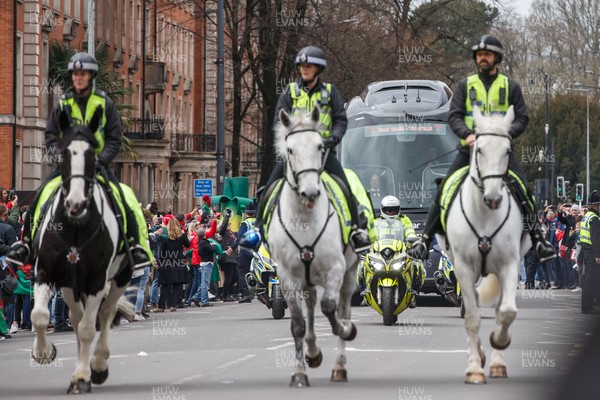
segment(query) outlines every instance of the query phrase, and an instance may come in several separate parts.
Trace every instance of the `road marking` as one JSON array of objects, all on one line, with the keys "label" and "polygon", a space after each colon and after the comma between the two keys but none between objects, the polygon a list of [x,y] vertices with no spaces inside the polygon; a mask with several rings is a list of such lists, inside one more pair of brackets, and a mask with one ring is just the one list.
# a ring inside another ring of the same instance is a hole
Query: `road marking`
[{"label": "road marking", "polygon": [[251,354],[240,358],[227,363],[217,367],[219,369],[227,368],[234,365],[242,362],[252,358],[256,356]]},{"label": "road marking", "polygon": [[171,383],[171,385],[180,385],[188,381],[194,380],[200,378],[204,377],[203,376],[202,374],[196,374],[198,375],[193,375]]},{"label": "road marking", "polygon": [[294,342],[288,342],[283,344],[271,347],[266,348],[265,350],[277,350],[281,348],[287,347],[296,343]]},{"label": "road marking", "polygon": [[464,353],[468,353],[468,350],[438,350],[416,349],[360,349],[351,347],[347,347],[345,350],[355,352],[374,352],[397,353],[428,353],[445,354]]}]

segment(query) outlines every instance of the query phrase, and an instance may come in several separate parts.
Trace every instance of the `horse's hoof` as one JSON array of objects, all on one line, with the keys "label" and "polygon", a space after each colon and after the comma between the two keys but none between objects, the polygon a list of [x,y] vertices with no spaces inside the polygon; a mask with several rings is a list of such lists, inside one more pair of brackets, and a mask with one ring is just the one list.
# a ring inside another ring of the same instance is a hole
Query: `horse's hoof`
[{"label": "horse's hoof", "polygon": [[71,382],[71,383],[67,391],[67,394],[79,394],[90,393],[91,391],[91,383],[90,381],[86,381],[82,379],[80,379],[76,382]]},{"label": "horse's hoof", "polygon": [[309,384],[307,375],[303,373],[296,373],[292,375],[290,383],[290,387],[301,388],[309,387],[310,385]]},{"label": "horse's hoof", "polygon": [[506,366],[500,365],[496,366],[490,366],[490,372],[489,377],[492,378],[507,378],[507,370]]},{"label": "horse's hoof", "polygon": [[319,353],[314,357],[309,357],[307,354],[305,357],[307,364],[310,368],[316,368],[320,366],[322,362],[323,358],[323,356],[321,351],[319,348]]},{"label": "horse's hoof", "polygon": [[346,341],[350,341],[354,340],[357,335],[357,329],[354,323],[352,321],[351,324],[351,330],[348,336],[346,337],[342,337],[342,339]]},{"label": "horse's hoof", "polygon": [[468,384],[484,384],[486,383],[486,379],[484,373],[478,372],[469,372],[466,374],[465,383]]},{"label": "horse's hoof", "polygon": [[36,356],[33,349],[32,351],[32,358],[39,364],[48,364],[54,361],[56,357],[57,353],[56,346],[52,343],[51,342],[52,349],[49,355],[44,351],[43,353],[45,353],[40,357],[36,357]]},{"label": "horse's hoof", "polygon": [[332,369],[331,381],[334,382],[348,382],[346,369],[340,369],[338,370],[334,369],[333,371]]},{"label": "horse's hoof", "polygon": [[102,371],[96,371],[93,369],[91,369],[91,382],[94,384],[103,384],[107,379],[109,374],[108,371],[108,367],[106,370]]},{"label": "horse's hoof", "polygon": [[497,350],[501,351],[506,349],[510,346],[511,342],[510,338],[509,341],[503,346],[498,345],[494,340],[493,333],[494,332],[491,332],[490,337],[490,343],[491,347]]}]

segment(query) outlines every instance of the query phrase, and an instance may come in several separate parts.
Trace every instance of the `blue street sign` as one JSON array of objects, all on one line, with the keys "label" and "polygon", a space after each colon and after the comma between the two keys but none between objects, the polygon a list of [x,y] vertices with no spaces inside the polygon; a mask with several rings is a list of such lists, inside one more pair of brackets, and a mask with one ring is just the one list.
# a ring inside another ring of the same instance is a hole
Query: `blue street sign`
[{"label": "blue street sign", "polygon": [[213,179],[194,179],[194,198],[200,198],[205,195],[212,196],[213,194]]}]

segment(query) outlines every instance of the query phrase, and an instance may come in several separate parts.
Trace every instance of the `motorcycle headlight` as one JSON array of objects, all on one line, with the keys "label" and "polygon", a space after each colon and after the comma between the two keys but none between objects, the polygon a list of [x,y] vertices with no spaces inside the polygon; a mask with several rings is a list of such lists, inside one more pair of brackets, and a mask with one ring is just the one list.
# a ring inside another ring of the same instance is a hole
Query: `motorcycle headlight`
[{"label": "motorcycle headlight", "polygon": [[406,261],[402,260],[397,260],[392,263],[392,269],[397,271],[400,270],[404,269],[405,265],[406,265]]},{"label": "motorcycle headlight", "polygon": [[382,261],[374,259],[371,259],[370,262],[372,266],[375,270],[380,270],[384,268],[385,266],[385,265]]}]

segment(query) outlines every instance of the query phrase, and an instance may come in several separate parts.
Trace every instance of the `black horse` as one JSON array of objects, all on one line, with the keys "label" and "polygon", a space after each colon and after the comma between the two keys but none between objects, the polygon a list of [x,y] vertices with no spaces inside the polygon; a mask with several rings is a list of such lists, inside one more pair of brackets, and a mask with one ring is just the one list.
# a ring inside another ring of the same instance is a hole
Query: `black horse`
[{"label": "black horse", "polygon": [[[78,352],[76,366],[67,393],[86,393],[91,391],[91,383],[102,384],[108,377],[108,360],[110,352],[108,339],[109,329],[122,294],[130,281],[132,273],[124,255],[119,253],[119,231],[116,217],[104,188],[98,181],[95,170],[96,152],[99,143],[94,136],[102,117],[102,109],[98,108],[87,125],[76,124],[64,110],[60,115],[60,128],[64,135],[57,146],[62,155],[61,176],[48,183],[49,187],[55,186],[57,193],[48,202],[38,229],[39,249],[35,269],[36,281],[34,289],[35,303],[31,318],[36,331],[32,356],[39,364],[51,363],[56,356],[56,347],[46,338],[46,329],[49,322],[48,303],[57,288],[62,288],[62,294],[70,309],[69,317],[78,341]],[[95,327],[97,318],[100,322],[101,332],[90,363],[89,351],[96,332]]]}]

